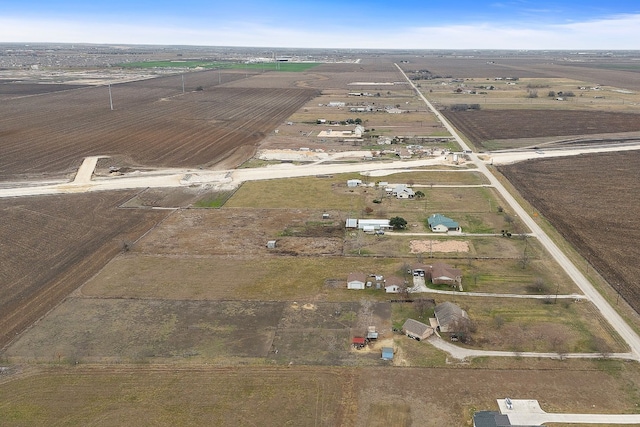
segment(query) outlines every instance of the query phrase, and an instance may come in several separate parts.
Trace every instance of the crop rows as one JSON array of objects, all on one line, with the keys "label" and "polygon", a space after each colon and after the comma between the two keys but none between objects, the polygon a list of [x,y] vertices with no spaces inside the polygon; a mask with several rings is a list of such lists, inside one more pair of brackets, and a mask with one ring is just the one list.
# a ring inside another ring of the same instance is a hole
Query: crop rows
[{"label": "crop rows", "polygon": [[[180,76],[172,76],[112,86],[114,111],[110,111],[108,88],[96,87],[10,100],[0,106],[0,149],[3,153],[0,163],[0,180],[12,175],[69,171],[76,167],[83,157],[90,155],[126,155],[135,163],[148,166],[164,166],[189,167],[213,164],[239,147],[246,146],[254,147],[264,136],[318,92],[310,89],[229,88],[218,85],[218,71],[188,74],[185,79],[189,86],[182,94]],[[243,78],[244,74],[232,73],[224,79]]]},{"label": "crop rows", "polygon": [[444,114],[449,121],[475,145],[482,147],[482,142],[492,140],[560,136],[585,135],[640,131],[640,114],[594,111],[556,110],[481,110],[479,111],[445,111]]},{"label": "crop rows", "polygon": [[10,199],[0,201],[0,251],[3,255],[0,259],[0,348],[13,338],[15,334],[47,312],[98,270],[121,249],[124,241],[133,241],[149,229],[153,223],[166,214],[158,211],[120,210],[114,208],[133,194],[130,193],[113,192],[97,194],[30,198],[18,201]]}]

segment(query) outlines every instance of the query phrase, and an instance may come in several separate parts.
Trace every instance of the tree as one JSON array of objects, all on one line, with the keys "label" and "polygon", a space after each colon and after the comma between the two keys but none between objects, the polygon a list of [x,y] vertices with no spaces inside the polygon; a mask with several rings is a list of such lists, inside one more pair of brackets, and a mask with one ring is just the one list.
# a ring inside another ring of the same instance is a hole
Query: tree
[{"label": "tree", "polygon": [[420,198],[424,198],[425,197],[425,193],[423,193],[423,192],[419,190],[414,193],[415,198],[420,199]]},{"label": "tree", "polygon": [[508,214],[505,214],[504,216],[504,220],[507,224],[508,226],[512,226],[514,222],[514,220],[512,216]]},{"label": "tree", "polygon": [[548,294],[550,293],[550,289],[549,285],[541,278],[539,277],[534,280],[534,282],[526,286],[527,291],[534,294]]},{"label": "tree", "polygon": [[389,223],[393,228],[394,229],[405,229],[407,225],[407,221],[403,218],[397,216],[390,219]]}]

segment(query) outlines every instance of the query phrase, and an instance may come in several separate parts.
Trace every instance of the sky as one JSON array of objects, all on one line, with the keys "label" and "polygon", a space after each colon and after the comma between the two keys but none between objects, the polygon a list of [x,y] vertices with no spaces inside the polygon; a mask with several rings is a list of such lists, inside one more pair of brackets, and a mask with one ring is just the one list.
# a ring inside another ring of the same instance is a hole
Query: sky
[{"label": "sky", "polygon": [[499,0],[493,1],[471,0],[420,0],[416,1],[392,0],[329,0],[318,2],[299,0],[241,0],[235,1],[205,0],[0,0],[0,42],[27,42],[234,46],[307,48],[394,49],[524,49],[633,50],[640,49],[640,3],[636,0]]}]

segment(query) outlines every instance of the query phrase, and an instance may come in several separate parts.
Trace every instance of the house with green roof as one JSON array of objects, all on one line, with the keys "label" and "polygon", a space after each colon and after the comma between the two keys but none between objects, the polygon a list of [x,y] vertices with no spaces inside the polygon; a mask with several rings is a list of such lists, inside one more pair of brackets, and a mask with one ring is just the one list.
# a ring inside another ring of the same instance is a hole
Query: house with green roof
[{"label": "house with green roof", "polygon": [[459,223],[441,214],[432,214],[428,219],[428,225],[432,232],[446,233],[449,232],[460,232],[462,231]]}]

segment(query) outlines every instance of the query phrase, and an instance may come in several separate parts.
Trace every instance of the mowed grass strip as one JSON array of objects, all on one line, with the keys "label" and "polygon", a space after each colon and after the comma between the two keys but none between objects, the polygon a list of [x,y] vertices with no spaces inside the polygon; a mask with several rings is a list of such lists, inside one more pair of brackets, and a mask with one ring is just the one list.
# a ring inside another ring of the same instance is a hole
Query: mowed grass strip
[{"label": "mowed grass strip", "polygon": [[362,197],[358,197],[359,193],[347,190],[346,181],[350,179],[363,179],[359,174],[340,175],[340,178],[326,178],[308,177],[289,179],[245,182],[227,202],[224,206],[231,207],[272,208],[296,208],[350,210],[361,210],[363,206]]},{"label": "mowed grass strip", "polygon": [[[364,177],[358,174],[345,174],[328,178],[308,177],[289,179],[245,182],[226,203],[224,207],[334,209],[354,212],[358,212],[368,206],[375,210],[382,208],[390,212],[394,210],[433,213],[460,212],[469,213],[496,213],[498,206],[507,206],[494,189],[481,187],[461,187],[445,188],[431,187],[429,183],[435,183],[450,184],[465,181],[477,182],[479,178],[476,172],[460,173],[429,171],[429,175],[421,179],[423,187],[415,186],[415,191],[421,190],[425,195],[423,199],[407,200],[399,200],[386,196],[383,188],[377,186],[348,188],[345,183],[350,179],[360,179],[365,183],[388,182],[394,184],[412,181],[416,183],[421,172],[414,172],[407,174],[395,174],[388,177]],[[382,200],[382,204],[375,206],[374,199]],[[478,185],[465,182],[459,185]],[[493,220],[496,224],[503,221]]]},{"label": "mowed grass strip", "polygon": [[[387,275],[399,274],[403,264],[402,260],[393,258],[339,257],[287,257],[238,258],[216,257],[167,257],[140,255],[129,255],[115,259],[98,274],[85,284],[81,291],[83,295],[93,297],[149,298],[181,300],[197,299],[204,300],[232,299],[302,301],[323,295],[328,301],[358,301],[364,297],[385,297],[384,291],[355,291],[346,289],[346,280],[349,273],[357,271]],[[340,285],[326,286],[327,282],[343,281]]]}]

